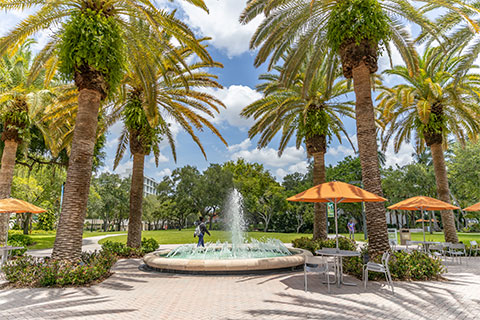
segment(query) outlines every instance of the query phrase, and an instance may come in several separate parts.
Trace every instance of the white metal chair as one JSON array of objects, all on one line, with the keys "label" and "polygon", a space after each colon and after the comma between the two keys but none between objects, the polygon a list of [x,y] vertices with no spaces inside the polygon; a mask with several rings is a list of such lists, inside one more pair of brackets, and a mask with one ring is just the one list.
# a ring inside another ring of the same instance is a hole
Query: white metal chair
[{"label": "white metal chair", "polygon": [[457,258],[459,263],[461,263],[461,256],[466,256],[466,248],[464,244],[462,243],[452,243],[450,244],[449,244],[447,249],[445,253],[451,257],[452,257],[452,261],[454,262],[454,259]]},{"label": "white metal chair", "polygon": [[470,251],[469,249],[470,256],[472,256],[472,252],[475,252],[475,256],[477,256],[480,251],[480,248],[478,243],[476,242],[478,241],[473,240],[471,241],[470,242]]},{"label": "white metal chair", "polygon": [[429,252],[432,256],[442,259],[446,258],[445,257],[445,250],[444,245],[440,244],[434,244],[429,246]]},{"label": "white metal chair", "polygon": [[[307,256],[304,265],[304,280],[305,292],[307,292],[308,281],[307,277],[307,273],[309,272],[321,274],[324,274],[326,279],[327,284],[328,292],[330,292],[329,266],[329,261],[324,257],[316,256]],[[336,281],[334,280],[333,284]]]},{"label": "white metal chair", "polygon": [[398,241],[395,239],[389,239],[389,244],[392,250],[392,251],[396,251],[396,246],[398,245]]},{"label": "white metal chair", "polygon": [[368,287],[367,286],[368,278],[368,271],[384,273],[386,278],[387,283],[390,287],[392,291],[392,294],[394,294],[394,290],[393,281],[389,270],[389,266],[388,263],[391,255],[389,251],[386,251],[382,256],[381,263],[369,262],[363,266],[363,270],[364,288]]},{"label": "white metal chair", "polygon": [[406,246],[405,251],[408,253],[410,253],[414,251],[419,251],[420,249],[420,247],[412,241],[406,241]]}]

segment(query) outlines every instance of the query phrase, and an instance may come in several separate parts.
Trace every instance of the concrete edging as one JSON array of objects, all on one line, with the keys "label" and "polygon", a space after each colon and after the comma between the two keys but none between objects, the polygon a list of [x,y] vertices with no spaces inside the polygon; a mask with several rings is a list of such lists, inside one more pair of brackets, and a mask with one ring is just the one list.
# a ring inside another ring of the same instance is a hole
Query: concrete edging
[{"label": "concrete edging", "polygon": [[182,259],[176,259],[161,257],[157,254],[168,254],[169,250],[158,250],[152,253],[145,255],[143,259],[148,266],[159,270],[191,272],[221,272],[267,270],[283,269],[296,267],[304,264],[306,256],[312,255],[310,251],[294,248],[296,249],[288,249],[294,254],[290,256],[266,258],[254,259],[241,259],[219,260]]}]

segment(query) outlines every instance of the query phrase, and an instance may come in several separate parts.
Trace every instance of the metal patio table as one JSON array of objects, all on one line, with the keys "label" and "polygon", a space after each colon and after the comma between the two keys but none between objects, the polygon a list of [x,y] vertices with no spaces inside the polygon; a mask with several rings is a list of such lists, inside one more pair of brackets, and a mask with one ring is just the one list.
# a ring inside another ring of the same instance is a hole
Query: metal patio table
[{"label": "metal patio table", "polygon": [[347,285],[354,286],[357,284],[352,283],[348,283],[343,281],[343,257],[355,257],[360,256],[360,252],[356,251],[343,250],[333,249],[329,249],[323,248],[323,249],[315,251],[317,255],[334,257],[335,265],[336,265],[335,269],[335,273],[337,285],[338,288],[342,284]]}]

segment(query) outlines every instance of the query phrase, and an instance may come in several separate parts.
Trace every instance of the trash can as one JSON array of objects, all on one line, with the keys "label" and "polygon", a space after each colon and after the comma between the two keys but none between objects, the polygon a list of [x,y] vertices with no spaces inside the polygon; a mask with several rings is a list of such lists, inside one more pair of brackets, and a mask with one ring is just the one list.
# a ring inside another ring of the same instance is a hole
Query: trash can
[{"label": "trash can", "polygon": [[400,241],[401,245],[406,245],[406,241],[410,241],[411,239],[411,234],[409,229],[400,229]]}]

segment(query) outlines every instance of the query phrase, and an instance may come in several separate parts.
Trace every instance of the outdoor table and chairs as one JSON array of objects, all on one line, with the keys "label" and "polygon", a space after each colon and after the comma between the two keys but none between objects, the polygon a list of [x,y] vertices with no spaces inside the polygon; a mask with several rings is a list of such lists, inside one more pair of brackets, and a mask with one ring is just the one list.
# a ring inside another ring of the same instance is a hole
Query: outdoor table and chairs
[{"label": "outdoor table and chairs", "polygon": [[341,250],[334,248],[323,248],[320,250],[315,251],[316,254],[322,256],[333,257],[335,264],[335,276],[338,288],[341,284],[348,285],[357,285],[353,283],[348,283],[343,281],[343,257],[356,257],[360,256],[360,252],[357,251]]},{"label": "outdoor table and chairs", "polygon": [[423,247],[423,251],[428,252],[430,251],[430,246],[433,245],[440,245],[441,243],[442,242],[430,241],[408,241],[409,245],[420,245]]}]

